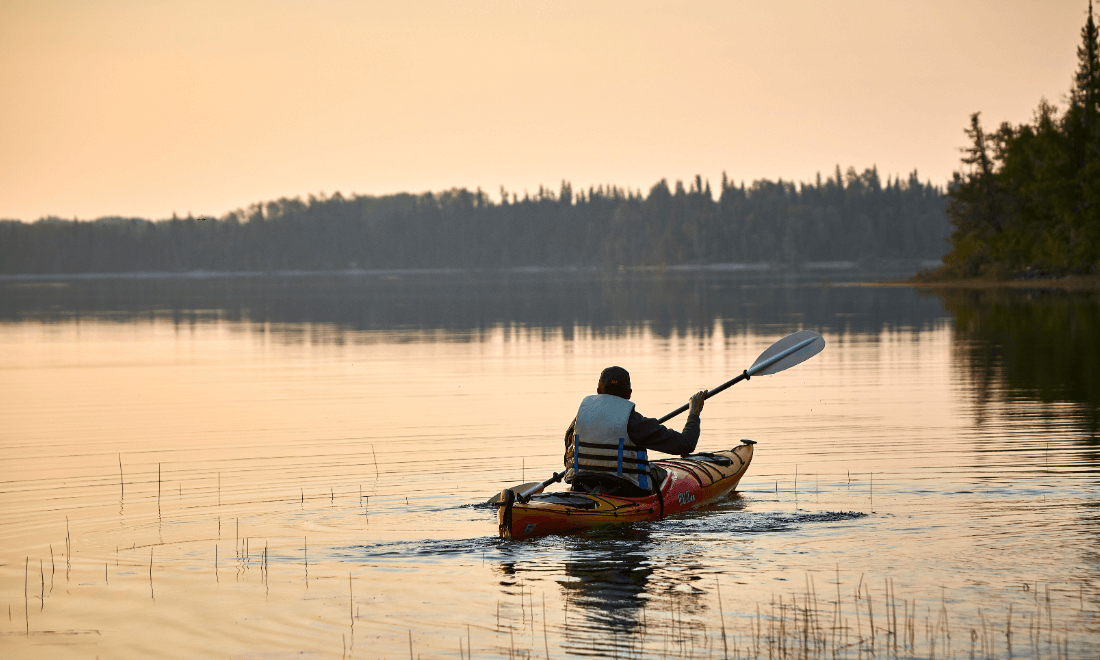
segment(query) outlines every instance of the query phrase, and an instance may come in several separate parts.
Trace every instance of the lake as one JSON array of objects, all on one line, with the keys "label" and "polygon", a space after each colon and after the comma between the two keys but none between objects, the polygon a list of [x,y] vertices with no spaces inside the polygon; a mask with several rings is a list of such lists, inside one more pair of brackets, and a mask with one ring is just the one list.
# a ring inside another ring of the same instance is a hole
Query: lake
[{"label": "lake", "polygon": [[[0,655],[6,658],[463,658],[1098,657],[1100,643],[1100,294],[1031,290],[932,291],[863,285],[903,273],[825,264],[818,268],[738,267],[652,271],[358,272],[0,280],[0,609]],[[564,430],[606,365],[629,369],[638,411],[656,418],[743,371],[771,342],[802,328],[823,334],[826,350],[791,370],[741,383],[705,403],[700,450],[728,449],[746,438],[758,441],[753,462],[735,495],[711,508],[654,522],[520,542],[498,540],[494,510],[482,503],[506,486],[547,477],[561,468]]]}]

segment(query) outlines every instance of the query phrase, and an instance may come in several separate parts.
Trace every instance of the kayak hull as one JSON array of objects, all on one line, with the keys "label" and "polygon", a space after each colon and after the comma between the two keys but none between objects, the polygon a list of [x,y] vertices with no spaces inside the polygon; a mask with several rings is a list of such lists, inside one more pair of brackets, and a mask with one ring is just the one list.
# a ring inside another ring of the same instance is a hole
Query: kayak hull
[{"label": "kayak hull", "polygon": [[742,445],[730,450],[652,461],[667,472],[661,483],[658,494],[637,498],[574,492],[548,493],[534,496],[527,502],[520,502],[508,497],[498,508],[498,532],[501,538],[515,540],[553,534],[562,534],[606,525],[654,520],[712,503],[726,496],[735,489],[752,460],[754,443],[745,440]]}]

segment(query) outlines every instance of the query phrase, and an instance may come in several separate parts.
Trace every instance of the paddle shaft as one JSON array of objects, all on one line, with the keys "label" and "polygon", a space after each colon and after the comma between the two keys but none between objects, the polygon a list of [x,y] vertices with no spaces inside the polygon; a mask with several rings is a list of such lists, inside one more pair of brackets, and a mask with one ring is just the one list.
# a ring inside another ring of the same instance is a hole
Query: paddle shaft
[{"label": "paddle shaft", "polygon": [[[743,373],[715,388],[708,391],[704,398],[708,399],[720,393],[735,384],[752,376],[814,342],[818,338],[814,337],[805,340],[747,369]],[[686,404],[658,419],[658,423],[663,423],[689,409],[690,404]]]},{"label": "paddle shaft", "polygon": [[517,494],[517,499],[524,501],[532,495],[543,491],[548,486],[553,483],[558,482],[565,476],[565,470],[560,473],[556,473],[551,477],[544,481],[524,491]]}]

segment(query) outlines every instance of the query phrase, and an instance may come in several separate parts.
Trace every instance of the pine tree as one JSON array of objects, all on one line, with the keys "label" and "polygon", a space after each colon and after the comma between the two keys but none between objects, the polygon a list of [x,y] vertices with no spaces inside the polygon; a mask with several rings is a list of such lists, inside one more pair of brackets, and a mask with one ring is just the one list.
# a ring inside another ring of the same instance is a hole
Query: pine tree
[{"label": "pine tree", "polygon": [[1100,42],[1090,0],[1088,18],[1081,32],[1081,43],[1078,47],[1078,68],[1075,74],[1069,109],[1066,116],[1066,128],[1077,167],[1077,172],[1071,187],[1074,196],[1071,222],[1073,243],[1072,250],[1075,262],[1092,263],[1094,271],[1100,270]]},{"label": "pine tree", "polygon": [[1066,117],[1067,128],[1073,142],[1078,166],[1084,169],[1092,159],[1100,158],[1100,45],[1090,0],[1088,18],[1081,32],[1081,43],[1077,48],[1078,68],[1074,76],[1070,99],[1070,107]]}]

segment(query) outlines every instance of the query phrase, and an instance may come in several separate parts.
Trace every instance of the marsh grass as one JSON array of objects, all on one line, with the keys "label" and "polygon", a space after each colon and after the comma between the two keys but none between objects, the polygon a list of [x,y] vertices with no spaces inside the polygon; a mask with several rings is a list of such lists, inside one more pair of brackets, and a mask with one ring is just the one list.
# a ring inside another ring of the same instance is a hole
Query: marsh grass
[{"label": "marsh grass", "polygon": [[[565,613],[559,625],[550,621],[555,615],[547,610],[547,593],[542,594],[540,627],[530,585],[520,582],[517,601],[496,601],[495,625],[467,626],[465,640],[459,635],[459,657],[560,658],[577,655],[644,660],[656,658],[789,659],[924,659],[1061,658],[1096,657],[1098,613],[1086,609],[1084,584],[1061,590],[1034,582],[1025,588],[1031,603],[1024,609],[1018,597],[992,607],[965,602],[965,596],[949,599],[947,589],[940,589],[938,600],[928,596],[926,585],[917,585],[918,596],[900,596],[891,576],[871,581],[863,573],[844,582],[838,565],[826,578],[827,599],[819,598],[820,573],[807,573],[802,591],[775,594],[766,602],[729,599],[716,575],[713,592],[685,594],[651,584],[614,626],[596,627],[596,607],[566,595],[560,603]],[[342,633],[343,656],[353,655],[358,616],[353,575],[349,570],[347,604],[351,638]],[[245,574],[251,561],[250,538],[240,534],[240,517],[235,517],[235,548],[239,564],[238,581],[249,581]],[[308,537],[302,537],[302,577],[282,575],[282,580],[310,586]],[[263,551],[256,559],[265,591],[270,583],[270,542],[264,538]],[[66,516],[65,541],[66,579],[71,568],[73,539]],[[29,636],[29,555],[25,560],[25,634]],[[154,546],[149,545],[148,574],[150,598],[157,602],[154,586]],[[317,580],[333,577],[322,546]],[[472,627],[495,639],[475,651]],[[284,558],[296,563],[294,541],[284,539]],[[44,561],[40,559],[40,610],[44,609]],[[219,546],[215,541],[214,578],[219,584]],[[50,544],[52,593],[56,557]],[[368,504],[370,498],[358,487],[360,506]],[[422,634],[409,628],[409,653],[414,658],[412,634]],[[158,463],[158,515],[160,511],[160,467]],[[104,585],[109,585],[109,569],[104,563]],[[221,535],[221,515],[216,516],[219,539]],[[330,486],[330,506],[334,499],[334,489]],[[348,489],[352,503],[357,492]]]},{"label": "marsh grass", "polygon": [[[547,607],[547,592],[541,593],[541,607],[536,611],[532,586],[521,580],[517,594],[496,602],[495,623],[478,628],[493,640],[475,647],[471,624],[466,624],[465,639],[459,634],[459,658],[504,657],[514,660],[585,655],[617,659],[692,658],[751,660],[866,660],[1045,658],[1094,658],[1099,646],[1094,634],[1100,613],[1086,608],[1084,584],[1059,588],[1032,582],[1022,588],[1029,606],[1022,607],[1019,593],[994,606],[966,602],[965,596],[940,587],[938,597],[929,597],[929,589],[918,586],[919,595],[901,596],[892,576],[870,579],[866,574],[844,578],[838,565],[826,575],[806,572],[802,590],[775,594],[767,602],[728,599],[719,576],[715,576],[713,591],[685,593],[653,584],[622,613],[615,613],[616,625],[596,624],[602,610],[567,594],[561,603],[564,616],[557,625]],[[346,615],[351,637],[342,632],[342,657],[354,657],[354,638],[359,617],[352,571],[347,571]],[[256,559],[265,588],[270,582],[271,543],[265,538],[262,552]],[[250,562],[250,539],[237,534],[236,546],[242,574]],[[293,578],[309,588],[308,537],[302,537],[303,577]],[[149,597],[156,602],[154,587],[155,547],[149,546],[148,565]],[[29,636],[29,556],[25,558],[25,634]],[[40,611],[45,599],[44,560],[40,560]],[[219,546],[215,542],[214,577],[219,582]],[[816,586],[824,576],[828,597],[822,598]],[[415,657],[412,637],[422,633],[409,629],[410,656]],[[320,580],[330,577],[322,560]],[[66,549],[71,548],[72,537],[66,526]],[[105,562],[103,575],[105,586],[110,573]]]},{"label": "marsh grass", "polygon": [[[716,578],[713,593],[685,595],[675,591],[644,599],[632,618],[610,627],[596,623],[598,616],[579,625],[568,620],[569,597],[563,603],[567,619],[558,627],[549,626],[543,593],[542,635],[532,633],[519,602],[497,602],[496,625],[485,631],[499,640],[478,657],[536,658],[595,657],[631,659],[700,658],[731,660],[875,660],[989,660],[1005,658],[1093,658],[1097,651],[1096,636],[1090,633],[1100,613],[1086,610],[1082,587],[1067,590],[1057,607],[1050,586],[1030,585],[1034,609],[1020,613],[1010,601],[1004,609],[976,606],[950,599],[943,588],[938,600],[899,597],[893,579],[885,576],[877,593],[863,575],[845,591],[836,570],[836,599],[819,600],[814,576],[807,574],[804,591],[774,595],[768,603],[734,604],[735,612],[724,609],[721,582]],[[466,645],[460,644],[460,657],[472,657],[473,644],[468,629]],[[522,586],[518,598],[526,598]]]}]

